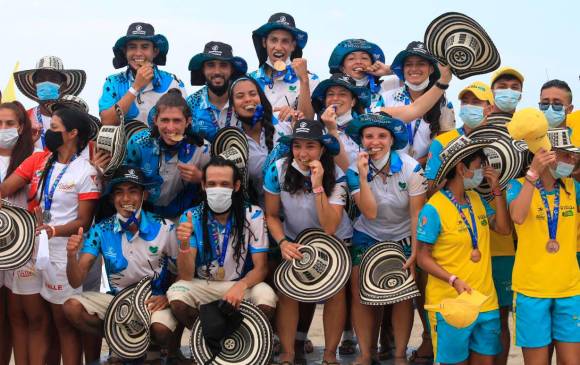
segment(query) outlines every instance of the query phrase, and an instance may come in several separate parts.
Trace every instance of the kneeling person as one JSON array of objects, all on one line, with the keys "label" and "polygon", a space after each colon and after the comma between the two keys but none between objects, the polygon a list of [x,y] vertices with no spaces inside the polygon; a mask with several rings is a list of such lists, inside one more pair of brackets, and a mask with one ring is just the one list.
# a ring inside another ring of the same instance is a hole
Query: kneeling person
[{"label": "kneeling person", "polygon": [[109,184],[109,193],[116,211],[116,215],[106,218],[91,228],[87,236],[83,236],[82,227],[77,234],[70,237],[67,244],[67,278],[72,287],[80,286],[100,253],[104,258],[110,289],[110,293],[86,292],[70,297],[64,304],[65,315],[73,325],[82,331],[102,335],[103,321],[108,307],[115,295],[125,288],[137,283],[146,276],[152,277],[152,296],[147,300],[146,304],[151,312],[151,332],[153,342],[165,348],[172,333],[177,328],[177,322],[171,313],[165,293],[175,275],[177,249],[174,225],[142,209],[142,203],[147,197],[143,173],[138,169],[122,166],[115,173]]},{"label": "kneeling person", "polygon": [[218,156],[211,159],[203,171],[202,187],[205,193],[204,201],[199,205],[185,212],[177,229],[177,235],[180,245],[178,257],[179,281],[172,285],[167,293],[171,309],[176,318],[188,328],[192,328],[200,305],[223,299],[238,309],[242,299],[247,299],[260,308],[268,317],[272,317],[276,304],[277,298],[273,290],[264,282],[268,268],[267,264],[268,240],[263,211],[258,206],[247,206],[243,201],[243,189],[241,183],[241,175],[233,162]]}]

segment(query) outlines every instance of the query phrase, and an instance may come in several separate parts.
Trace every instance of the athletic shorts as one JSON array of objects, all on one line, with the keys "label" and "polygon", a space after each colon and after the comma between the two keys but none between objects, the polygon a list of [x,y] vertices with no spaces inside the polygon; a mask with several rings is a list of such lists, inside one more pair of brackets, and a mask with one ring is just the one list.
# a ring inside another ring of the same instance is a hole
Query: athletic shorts
[{"label": "athletic shorts", "polygon": [[493,280],[498,298],[499,307],[511,307],[513,303],[512,278],[512,274],[515,258],[514,256],[492,256],[492,272]]}]

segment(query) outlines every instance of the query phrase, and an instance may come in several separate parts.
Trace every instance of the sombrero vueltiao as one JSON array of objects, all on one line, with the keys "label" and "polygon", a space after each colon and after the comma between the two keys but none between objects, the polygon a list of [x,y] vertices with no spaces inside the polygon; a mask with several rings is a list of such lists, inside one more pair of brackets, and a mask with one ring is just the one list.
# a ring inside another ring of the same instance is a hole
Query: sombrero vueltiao
[{"label": "sombrero vueltiao", "polygon": [[570,136],[567,128],[554,128],[547,131],[547,135],[550,140],[553,149],[576,154],[580,154],[580,147],[575,146],[572,144]]},{"label": "sombrero vueltiao", "polygon": [[387,305],[392,304],[420,296],[418,288],[409,270],[403,270],[402,268],[406,261],[406,259],[401,245],[394,242],[381,242],[370,247],[366,250],[361,260],[359,277],[360,287],[360,300],[362,304],[369,305]]},{"label": "sombrero vueltiao", "polygon": [[385,64],[385,57],[383,51],[379,46],[364,39],[347,39],[342,41],[334,48],[328,62],[329,70],[330,74],[342,72],[341,68],[345,57],[352,52],[367,52],[371,57],[372,63],[379,61]]},{"label": "sombrero vueltiao", "polygon": [[294,19],[290,14],[284,13],[274,13],[268,20],[268,22],[252,32],[252,38],[254,46],[259,62],[260,66],[264,64],[268,58],[266,49],[263,45],[263,39],[267,37],[270,32],[278,29],[288,31],[293,35],[296,45],[294,52],[290,55],[290,59],[302,57],[302,50],[306,45],[308,38],[307,33],[297,28],[296,28]]},{"label": "sombrero vueltiao", "polygon": [[141,358],[146,352],[150,342],[150,335],[149,331],[151,315],[144,302],[151,296],[151,277],[145,277],[138,283],[126,288],[115,295],[108,308],[104,320],[104,336],[110,348],[115,355],[128,360]]},{"label": "sombrero vueltiao", "polygon": [[236,331],[231,335],[223,339],[221,345],[221,352],[214,358],[202,335],[202,326],[199,317],[193,324],[190,341],[190,350],[195,363],[200,364],[207,364],[211,359],[211,364],[225,365],[242,364],[249,364],[264,365],[269,364],[272,356],[273,348],[273,331],[267,318],[262,311],[248,301],[242,300],[239,311],[240,310],[243,316],[243,321]]},{"label": "sombrero vueltiao", "polygon": [[353,78],[346,74],[339,72],[331,75],[329,79],[324,80],[318,84],[312,93],[311,99],[313,108],[315,112],[320,114],[325,108],[326,94],[329,88],[333,86],[340,86],[350,91],[356,99],[357,103],[355,108],[364,110],[371,105],[371,97],[370,90],[366,87],[360,87],[356,86],[356,82]]},{"label": "sombrero vueltiao", "polygon": [[38,61],[35,69],[20,71],[13,73],[15,83],[22,94],[35,101],[39,102],[36,92],[36,88],[34,78],[36,72],[44,70],[49,71],[56,72],[63,76],[64,80],[59,89],[59,95],[78,95],[84,87],[86,82],[86,74],[84,70],[72,69],[64,69],[62,61],[60,58],[53,56],[45,56]]},{"label": "sombrero vueltiao", "polygon": [[124,160],[126,152],[126,140],[123,114],[120,108],[116,105],[114,106],[120,121],[120,125],[116,126],[109,126],[111,125],[102,126],[97,136],[96,143],[96,149],[105,151],[111,154],[111,159],[107,167],[103,170],[103,174],[107,177],[111,176],[116,169],[121,165]]},{"label": "sombrero vueltiao", "polygon": [[274,285],[285,295],[300,302],[316,303],[330,298],[340,291],[347,283],[352,267],[350,256],[347,249],[341,241],[334,237],[326,234],[321,229],[306,229],[299,234],[295,242],[302,245],[300,251],[303,256],[301,260],[284,261],[277,269],[274,275]]},{"label": "sombrero vueltiao", "polygon": [[424,42],[429,52],[443,64],[450,66],[453,74],[462,79],[475,75],[488,73],[497,69],[501,62],[499,54],[491,39],[481,25],[466,15],[455,12],[449,12],[441,15],[431,22],[425,31]]},{"label": "sombrero vueltiao", "polygon": [[81,98],[77,96],[73,95],[62,95],[59,99],[46,101],[41,102],[47,109],[51,114],[53,113],[61,107],[72,108],[88,114],[90,122],[90,135],[88,139],[95,140],[102,125],[99,119],[93,115],[89,114],[89,107],[87,103]]},{"label": "sombrero vueltiao", "polygon": [[134,119],[128,121],[124,123],[125,129],[126,140],[129,141],[132,136],[137,133],[141,131],[149,128],[148,125],[139,120]]},{"label": "sombrero vueltiao", "polygon": [[243,191],[247,198],[247,190],[249,178],[247,168],[247,163],[249,156],[249,148],[246,136],[243,133],[240,129],[233,127],[227,127],[219,130],[215,137],[213,142],[211,145],[211,153],[212,157],[218,155],[226,159],[234,162],[236,166],[240,171],[242,178]]},{"label": "sombrero vueltiao", "polygon": [[15,206],[6,200],[2,199],[1,202],[2,207],[0,210],[0,270],[14,270],[20,268],[28,262],[32,255],[34,247],[35,237],[35,220],[32,214],[25,209]]},{"label": "sombrero vueltiao", "polygon": [[243,58],[234,56],[232,48],[229,44],[213,41],[206,44],[202,53],[198,53],[191,58],[188,68],[191,73],[191,85],[204,85],[206,81],[202,71],[204,61],[219,60],[229,62],[232,66],[232,74],[230,79],[233,80],[247,73],[247,63]]},{"label": "sombrero vueltiao", "polygon": [[132,40],[144,40],[152,42],[159,51],[158,55],[153,59],[153,63],[157,65],[166,65],[166,56],[168,52],[169,46],[167,38],[160,34],[155,34],[154,27],[150,24],[141,22],[137,22],[129,25],[125,36],[123,36],[117,40],[113,48],[114,57],[113,60],[113,65],[116,69],[124,67],[128,64],[125,53],[126,44]]}]

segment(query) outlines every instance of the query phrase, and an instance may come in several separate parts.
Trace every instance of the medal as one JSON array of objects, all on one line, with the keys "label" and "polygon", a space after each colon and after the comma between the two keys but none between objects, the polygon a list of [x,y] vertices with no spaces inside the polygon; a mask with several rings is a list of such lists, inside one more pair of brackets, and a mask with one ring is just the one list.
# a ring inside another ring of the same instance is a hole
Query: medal
[{"label": "medal", "polygon": [[446,189],[440,190],[453,204],[456,208],[463,222],[467,228],[469,234],[472,242],[472,251],[470,255],[470,258],[472,262],[476,263],[480,261],[482,257],[481,252],[478,247],[478,239],[477,226],[474,211],[469,199],[467,195],[465,196],[467,203],[467,207],[470,214],[471,222],[471,226],[469,223],[460,205],[456,199],[451,192]]},{"label": "medal", "polygon": [[225,277],[225,270],[222,266],[218,267],[216,274],[216,279],[220,281],[223,281]]},{"label": "medal", "polygon": [[46,224],[48,224],[50,222],[51,218],[51,214],[49,210],[44,210],[42,214],[43,218],[43,222]]},{"label": "medal", "polygon": [[473,249],[470,256],[471,261],[476,263],[480,261],[481,259],[481,251],[477,248],[475,249]]},{"label": "medal", "polygon": [[169,137],[175,142],[179,142],[183,140],[185,136],[177,134],[174,134]]},{"label": "medal", "polygon": [[283,61],[279,60],[275,62],[274,61],[273,67],[276,71],[281,72],[285,70],[286,68],[286,63]]},{"label": "medal", "polygon": [[548,253],[553,254],[558,252],[560,247],[558,241],[555,240],[555,239],[551,239],[547,242],[546,247],[546,249]]},{"label": "medal", "polygon": [[219,230],[217,221],[210,215],[210,221],[211,233],[210,237],[212,244],[215,248],[218,267],[214,277],[215,280],[222,281],[225,279],[225,273],[224,264],[230,235],[232,226],[232,219],[230,216],[228,219],[225,230],[223,235],[223,239],[221,247],[219,245]]}]

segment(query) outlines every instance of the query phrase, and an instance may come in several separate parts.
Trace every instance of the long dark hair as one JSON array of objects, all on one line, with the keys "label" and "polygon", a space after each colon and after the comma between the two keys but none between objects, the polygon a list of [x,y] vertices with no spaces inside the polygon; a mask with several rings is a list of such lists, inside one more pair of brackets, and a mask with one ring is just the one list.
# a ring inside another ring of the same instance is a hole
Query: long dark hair
[{"label": "long dark hair", "polygon": [[[275,131],[272,121],[273,116],[272,107],[264,92],[260,86],[257,81],[250,77],[245,76],[241,76],[235,80],[233,80],[229,90],[228,101],[229,99],[229,105],[233,107],[234,103],[233,98],[233,89],[238,82],[245,81],[249,81],[255,86],[259,96],[261,105],[265,109],[261,120],[262,126],[264,129],[266,146],[267,146],[269,152],[271,152],[273,148],[273,138]],[[250,122],[243,119],[237,116],[240,121],[245,122]]]},{"label": "long dark hair", "polygon": [[28,157],[33,153],[34,147],[34,143],[32,137],[32,132],[31,121],[25,109],[21,103],[17,101],[13,101],[0,104],[0,109],[8,109],[14,112],[21,127],[21,131],[17,141],[11,152],[9,165],[5,176],[7,177]]},{"label": "long dark hair", "polygon": [[[430,131],[430,139],[433,139],[440,132],[441,128],[440,124],[441,112],[441,108],[446,107],[447,101],[445,95],[442,95],[432,108],[426,112],[423,116],[423,120],[429,125]],[[427,88],[423,91],[423,95],[432,88],[435,84],[436,80],[431,80]],[[408,90],[407,86],[404,87],[409,91]]]},{"label": "long dark hair", "polygon": [[[285,172],[283,189],[291,194],[294,194],[303,190],[307,182],[304,175],[291,166],[294,157],[292,145],[291,145],[284,164]],[[334,159],[326,148],[323,145],[324,151],[320,159],[321,164],[324,170],[322,184],[326,195],[330,196],[336,184],[335,169],[335,164]]]},{"label": "long dark hair", "polygon": [[[186,120],[192,117],[192,112],[187,102],[183,97],[180,90],[177,88],[172,88],[165,93],[157,102],[155,106],[156,112],[156,118],[164,110],[171,107],[179,108],[182,112]],[[190,144],[199,146],[203,145],[203,138],[194,133],[192,128],[190,127],[185,129],[184,140]],[[151,136],[159,139],[160,135],[157,125],[154,124],[151,128]]]},{"label": "long dark hair", "polygon": [[[86,147],[89,141],[90,128],[89,126],[91,122],[88,114],[72,108],[64,107],[58,109],[53,113],[53,117],[56,116],[61,119],[66,131],[69,132],[75,129],[79,132],[77,134],[76,153],[78,156]],[[46,176],[51,169],[58,158],[58,153],[52,153],[49,158],[42,172],[39,183],[39,188],[41,191],[40,199],[42,200],[42,196],[45,186],[48,182]]]},{"label": "long dark hair", "polygon": [[[232,231],[231,232],[233,239],[233,257],[237,264],[236,271],[240,275],[240,259],[241,261],[244,245],[244,231],[246,228],[249,233],[249,242],[251,242],[255,237],[246,218],[246,205],[244,201],[244,196],[241,171],[236,167],[233,161],[228,160],[220,156],[213,156],[202,171],[204,184],[206,182],[207,170],[210,166],[217,167],[230,167],[233,171],[233,183],[240,182],[240,189],[233,192],[232,199],[232,204],[230,210],[230,214],[233,219]],[[205,190],[201,192],[203,200],[202,201],[203,252],[202,256],[206,262],[206,274],[209,279],[210,275],[210,270],[209,259],[212,255],[212,250],[210,242],[210,234],[208,228],[209,224],[208,219],[209,210]],[[245,266],[245,259],[242,268]]]}]

